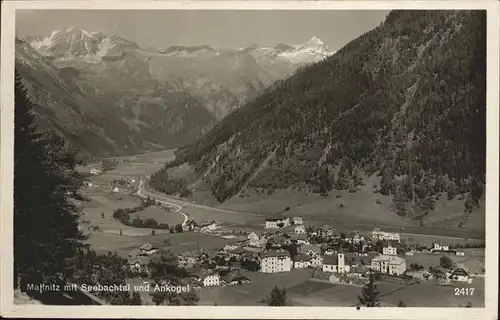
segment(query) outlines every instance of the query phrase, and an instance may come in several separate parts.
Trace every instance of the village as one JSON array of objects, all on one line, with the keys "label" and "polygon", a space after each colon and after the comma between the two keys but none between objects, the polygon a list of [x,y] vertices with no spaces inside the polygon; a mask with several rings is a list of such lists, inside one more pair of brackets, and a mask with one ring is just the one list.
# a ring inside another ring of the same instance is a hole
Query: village
[{"label": "village", "polygon": [[[230,242],[217,250],[204,250],[202,246],[195,250],[179,254],[177,258],[178,267],[185,269],[185,283],[198,288],[220,287],[252,284],[252,274],[273,274],[292,273],[302,269],[310,270],[310,281],[359,286],[364,285],[368,280],[370,273],[374,273],[378,281],[395,281],[403,285],[428,281],[432,281],[438,286],[458,286],[471,285],[476,277],[480,277],[481,271],[471,271],[459,261],[462,256],[465,261],[466,252],[450,244],[434,242],[431,247],[405,245],[401,240],[400,234],[374,229],[370,235],[365,236],[353,231],[341,234],[328,224],[317,228],[305,226],[301,217],[283,218],[266,218],[264,230],[236,236],[215,221],[199,224],[190,219],[182,232],[196,232],[224,237]],[[151,256],[158,253],[161,246],[148,242],[129,255],[129,264],[132,271],[145,277],[149,276],[148,262]],[[425,267],[419,263],[418,255],[436,255],[439,259],[439,263]],[[449,256],[458,257],[452,260]]]},{"label": "village", "polygon": [[[163,284],[188,285],[202,295],[201,304],[224,304],[221,295],[244,296],[254,291],[264,297],[267,286],[274,284],[284,287],[312,283],[319,287],[334,286],[337,291],[358,290],[368,281],[370,274],[374,274],[378,282],[389,284],[388,288],[400,288],[416,284],[427,283],[425,291],[440,288],[473,287],[478,280],[478,287],[484,286],[484,263],[478,263],[477,252],[484,252],[484,242],[466,243],[452,239],[445,241],[438,237],[430,242],[425,243],[411,242],[403,233],[389,232],[376,228],[370,231],[359,231],[335,227],[328,224],[318,225],[300,216],[285,216],[287,210],[274,216],[263,216],[249,228],[242,224],[206,219],[201,215],[195,217],[184,214],[184,221],[166,228],[161,224],[141,225],[128,224],[129,216],[124,219],[113,213],[113,219],[148,234],[149,238],[125,237],[120,226],[119,238],[134,239],[135,247],[126,252],[129,270],[129,277],[132,284],[158,281],[151,268],[151,261],[160,261],[165,252],[172,254],[179,275],[173,284],[171,279],[160,280]],[[118,198],[137,196],[139,179],[113,177],[109,182],[86,182],[87,190],[105,188],[110,195]],[[154,200],[154,194],[148,194],[147,199],[141,196],[141,210],[153,205],[160,215],[172,216],[181,211],[168,204]],[[171,246],[178,239],[183,236],[192,245],[182,246]],[[97,178],[102,175],[102,171],[92,170],[91,175]],[[311,288],[305,288],[305,292],[311,292]],[[155,220],[146,215],[147,220]]]}]

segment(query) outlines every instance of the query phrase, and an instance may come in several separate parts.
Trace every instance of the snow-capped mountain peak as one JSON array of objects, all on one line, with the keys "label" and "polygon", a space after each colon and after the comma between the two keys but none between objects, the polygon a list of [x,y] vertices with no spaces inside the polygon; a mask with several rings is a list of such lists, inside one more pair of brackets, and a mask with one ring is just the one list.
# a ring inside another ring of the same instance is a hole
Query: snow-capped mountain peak
[{"label": "snow-capped mountain peak", "polygon": [[301,45],[297,47],[297,51],[302,51],[306,50],[315,52],[321,54],[326,55],[330,54],[329,48],[328,48],[326,44],[317,37],[313,36],[312,38],[302,45]]},{"label": "snow-capped mountain peak", "polygon": [[125,48],[134,49],[140,48],[133,42],[114,35],[109,36],[99,32],[90,32],[73,26],[63,30],[57,30],[52,32],[49,36],[34,40],[30,42],[31,46],[36,49],[44,55],[62,59],[72,59],[77,57],[86,59],[98,61],[107,56],[120,56],[123,52]]}]

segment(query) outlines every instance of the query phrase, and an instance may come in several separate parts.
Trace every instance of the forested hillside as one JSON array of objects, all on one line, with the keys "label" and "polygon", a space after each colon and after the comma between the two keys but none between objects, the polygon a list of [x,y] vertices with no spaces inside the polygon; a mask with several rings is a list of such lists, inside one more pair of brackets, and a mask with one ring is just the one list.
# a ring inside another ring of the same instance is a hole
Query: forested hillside
[{"label": "forested hillside", "polygon": [[[331,190],[345,190],[354,193],[363,185],[366,177],[375,174],[381,177],[380,185],[369,186],[375,192],[392,196],[392,210],[400,216],[408,216],[411,210],[413,219],[421,218],[433,209],[435,200],[445,194],[449,201],[459,195],[465,196],[465,209],[469,211],[480,202],[485,183],[486,103],[486,13],[482,11],[413,11],[391,11],[384,23],[349,43],[330,58],[303,69],[287,80],[279,82],[259,97],[227,117],[198,141],[179,150],[175,161],[166,165],[166,169],[187,162],[195,166],[197,172],[211,188],[213,195],[222,202],[237,194],[243,186],[267,189],[283,189],[306,184],[325,196]],[[167,172],[163,170],[153,177],[151,184],[161,191]]]}]

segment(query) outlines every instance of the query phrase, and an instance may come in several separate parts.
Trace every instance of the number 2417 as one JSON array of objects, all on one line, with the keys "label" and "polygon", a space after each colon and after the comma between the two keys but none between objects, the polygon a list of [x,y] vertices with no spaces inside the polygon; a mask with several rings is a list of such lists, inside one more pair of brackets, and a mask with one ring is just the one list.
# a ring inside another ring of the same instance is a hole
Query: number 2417
[{"label": "number 2417", "polygon": [[457,296],[461,295],[472,296],[475,288],[454,288],[454,294]]}]

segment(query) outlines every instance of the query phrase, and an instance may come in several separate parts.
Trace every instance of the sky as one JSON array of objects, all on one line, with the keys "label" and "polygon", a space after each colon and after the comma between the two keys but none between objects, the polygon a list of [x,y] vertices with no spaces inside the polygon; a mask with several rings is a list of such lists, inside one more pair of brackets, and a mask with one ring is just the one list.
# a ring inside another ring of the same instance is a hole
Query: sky
[{"label": "sky", "polygon": [[191,46],[196,45],[207,45],[217,48],[238,48],[254,44],[273,46],[282,43],[291,45],[304,43],[313,36],[317,36],[332,50],[337,50],[350,41],[379,25],[388,13],[388,10],[321,10],[315,11],[263,10],[107,10],[16,10],[16,36],[22,37],[30,35],[48,35],[55,30],[65,30],[72,26],[89,31],[98,31],[108,34],[114,34],[135,42],[142,47],[157,47],[164,48],[175,45]]}]

